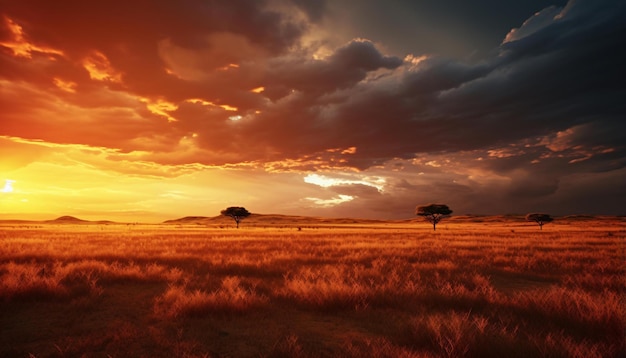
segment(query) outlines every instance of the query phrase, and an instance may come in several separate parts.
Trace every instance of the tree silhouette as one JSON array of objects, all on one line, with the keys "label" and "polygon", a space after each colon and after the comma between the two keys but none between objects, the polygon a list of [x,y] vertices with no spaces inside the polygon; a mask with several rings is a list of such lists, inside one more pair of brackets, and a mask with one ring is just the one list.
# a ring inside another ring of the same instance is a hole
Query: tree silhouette
[{"label": "tree silhouette", "polygon": [[442,219],[450,217],[452,211],[447,205],[441,204],[430,204],[423,206],[418,206],[416,209],[416,215],[425,217],[424,218],[428,221],[433,224],[433,230],[436,231],[436,224],[440,222]]},{"label": "tree silhouette", "polygon": [[244,207],[229,207],[226,209],[221,211],[221,215],[230,217],[235,220],[237,227],[238,228],[239,228],[239,224],[241,220],[251,215],[251,213],[247,211]]},{"label": "tree silhouette", "polygon": [[529,221],[533,221],[537,223],[540,227],[540,230],[542,230],[543,225],[547,223],[551,222],[554,220],[549,214],[539,213],[530,213],[526,215],[526,220]]}]

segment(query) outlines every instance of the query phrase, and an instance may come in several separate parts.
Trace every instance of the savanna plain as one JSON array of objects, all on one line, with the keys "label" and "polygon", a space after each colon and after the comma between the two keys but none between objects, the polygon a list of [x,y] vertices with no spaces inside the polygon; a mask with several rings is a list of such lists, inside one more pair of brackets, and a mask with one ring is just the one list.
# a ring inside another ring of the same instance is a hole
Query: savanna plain
[{"label": "savanna plain", "polygon": [[540,229],[535,223],[503,218],[497,219],[450,220],[440,223],[435,232],[427,222],[349,223],[333,225],[262,225],[244,221],[240,230],[230,225],[24,224],[0,224],[0,357],[584,357],[623,357],[626,351],[625,332],[625,225],[624,218],[558,219]]}]

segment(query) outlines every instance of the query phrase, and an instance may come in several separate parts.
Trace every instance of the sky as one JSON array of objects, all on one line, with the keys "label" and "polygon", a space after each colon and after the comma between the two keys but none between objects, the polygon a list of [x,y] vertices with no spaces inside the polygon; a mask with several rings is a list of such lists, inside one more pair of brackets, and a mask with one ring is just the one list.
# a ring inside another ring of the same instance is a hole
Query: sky
[{"label": "sky", "polygon": [[155,222],[187,216],[214,216],[228,206],[243,206],[253,213],[382,219],[415,218],[415,206],[431,203],[447,204],[456,215],[489,215],[545,212],[555,215],[626,215],[626,137],[626,2],[618,0],[540,0],[518,1],[484,0],[266,0],[92,1],[0,0],[0,219],[49,219],[63,215],[128,222]]}]

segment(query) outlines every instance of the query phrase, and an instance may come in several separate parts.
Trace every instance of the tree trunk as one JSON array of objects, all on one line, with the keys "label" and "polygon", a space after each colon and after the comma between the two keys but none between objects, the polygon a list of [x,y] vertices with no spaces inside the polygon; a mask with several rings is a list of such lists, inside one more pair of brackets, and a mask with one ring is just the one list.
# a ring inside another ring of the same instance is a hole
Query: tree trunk
[{"label": "tree trunk", "polygon": [[436,231],[436,223],[433,222],[433,231]]}]

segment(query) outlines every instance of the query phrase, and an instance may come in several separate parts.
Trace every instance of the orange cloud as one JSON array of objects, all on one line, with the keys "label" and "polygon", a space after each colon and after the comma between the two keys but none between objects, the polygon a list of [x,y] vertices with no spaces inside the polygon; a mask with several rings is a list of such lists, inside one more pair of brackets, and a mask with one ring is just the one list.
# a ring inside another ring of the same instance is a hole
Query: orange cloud
[{"label": "orange cloud", "polygon": [[145,103],[148,110],[153,113],[167,118],[168,122],[175,122],[178,120],[169,113],[178,109],[178,106],[175,104],[162,99],[153,100],[146,98],[142,98],[141,101]]},{"label": "orange cloud", "polygon": [[232,69],[236,69],[240,67],[240,65],[232,63],[229,63],[228,65],[218,68],[218,70],[223,71],[231,70]]},{"label": "orange cloud", "polygon": [[68,81],[58,78],[53,78],[53,83],[60,89],[66,92],[71,93],[76,93],[77,82]]},{"label": "orange cloud", "polygon": [[193,98],[195,99],[189,99],[185,101],[187,102],[197,104],[202,104],[200,105],[206,106],[219,107],[227,111],[238,111],[238,108],[233,106],[227,105],[226,104],[218,105],[212,102],[203,100],[201,99]]},{"label": "orange cloud", "polygon": [[51,55],[65,56],[64,55],[63,51],[55,49],[50,47],[37,45],[28,41],[22,27],[10,18],[5,16],[4,19],[7,27],[13,38],[9,41],[0,42],[0,45],[12,49],[14,56],[20,57],[32,58],[32,54],[36,52]]},{"label": "orange cloud", "polygon": [[98,51],[93,51],[89,56],[83,59],[82,63],[84,67],[88,72],[91,79],[102,81],[109,81],[118,83],[121,82],[121,73],[113,68],[108,58],[102,53]]}]

